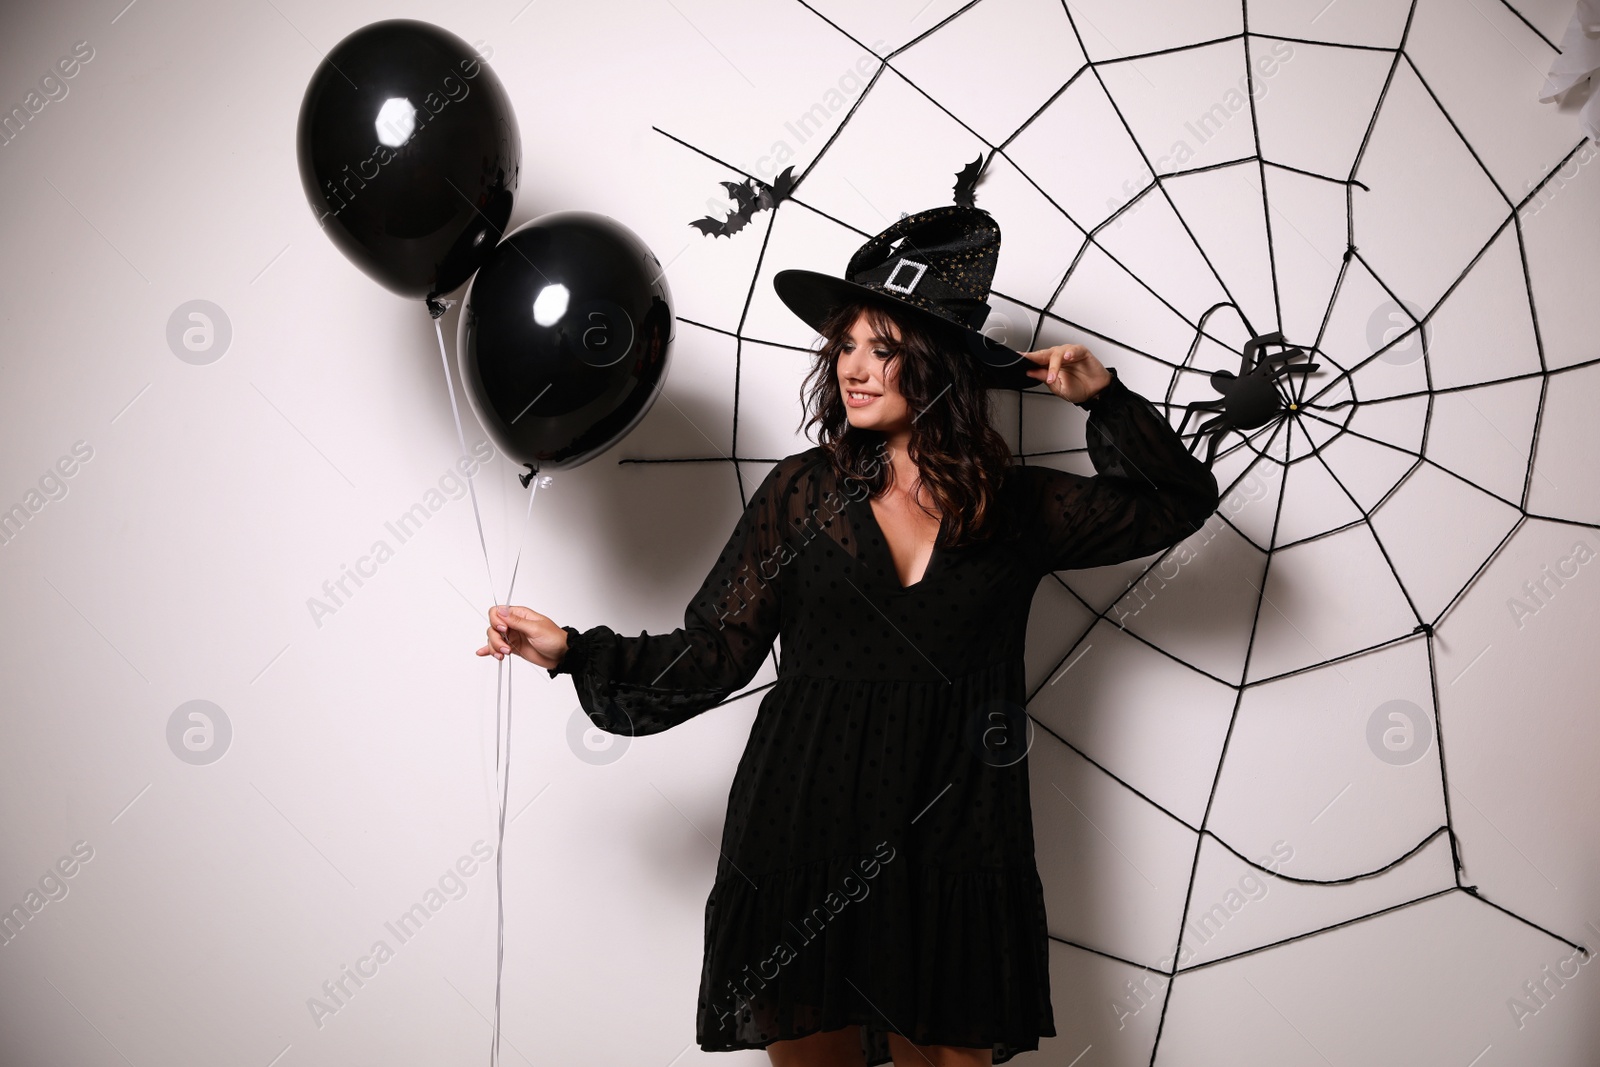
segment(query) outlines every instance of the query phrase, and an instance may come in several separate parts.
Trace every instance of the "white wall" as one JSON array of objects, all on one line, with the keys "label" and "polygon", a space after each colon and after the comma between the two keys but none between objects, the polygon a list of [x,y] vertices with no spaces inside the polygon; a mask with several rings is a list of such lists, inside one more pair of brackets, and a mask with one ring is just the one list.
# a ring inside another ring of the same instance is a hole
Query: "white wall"
[{"label": "white wall", "polygon": [[[825,141],[789,127],[840,83],[871,46],[894,50],[956,9],[954,3],[821,6],[839,29],[795,2],[178,5],[142,2],[8,9],[0,18],[0,103],[9,110],[80,40],[94,56],[0,153],[5,333],[0,509],[23,503],[62,456],[89,456],[0,552],[4,606],[0,906],[19,904],[74,847],[92,856],[0,951],[0,1061],[9,1064],[463,1062],[486,1056],[494,993],[495,881],[490,863],[404,945],[384,928],[495,830],[496,667],[473,656],[492,597],[469,501],[451,500],[333,615],[316,622],[306,603],[441,478],[459,451],[430,320],[361,275],[318,231],[296,176],[293,125],[319,55],[356,27],[389,16],[421,17],[487,47],[521,122],[525,168],[513,224],[565,207],[606,212],[636,230],[666,264],[680,317],[736,328],[767,222],[726,240],[687,227],[737,174],[656,131],[765,177],[780,142],[804,168]],[[1172,956],[1181,920],[1222,903],[1228,916],[1193,965],[1439,892],[1435,899],[1177,977],[1156,1054],[1159,1064],[1588,1064],[1600,985],[1587,968],[1539,1003],[1523,987],[1571,954],[1561,940],[1600,943],[1594,565],[1536,601],[1523,588],[1595,535],[1593,278],[1600,252],[1600,174],[1587,147],[1491,242],[1512,208],[1582,140],[1574,115],[1535,102],[1552,50],[1499,0],[1417,0],[1403,63],[1356,177],[1355,240],[1378,279],[1355,272],[1326,318],[1323,383],[1370,355],[1403,298],[1431,316],[1429,357],[1371,360],[1342,387],[1364,401],[1322,464],[1218,460],[1226,506],[1134,600],[1139,564],[1064,575],[1040,587],[1028,654],[1040,732],[1032,756],[1039,861],[1049,895],[1057,1026],[1038,1063],[1148,1064],[1166,983],[1129,995],[1137,968]],[[746,699],[596,763],[572,725],[572,687],[516,665],[505,869],[504,1062],[683,1063],[711,1059],[693,1044],[703,914],[729,782],[755,707]],[[746,345],[735,442],[733,340],[680,322],[666,394],[627,441],[540,492],[524,529],[524,494],[502,456],[477,479],[496,591],[523,552],[514,599],[581,628],[670,629],[741,508],[731,464],[618,464],[618,459],[730,455],[769,460],[796,450],[798,354]],[[1262,151],[1301,170],[1348,175],[1393,55],[1293,44],[1259,98],[1202,139],[1183,126],[1227,97],[1245,62],[1237,42],[1089,71],[997,160],[977,195],[1006,233],[996,291],[1036,307],[1051,300],[1085,238],[1046,199],[1093,227],[1147,181],[1135,143],[1190,168]],[[1255,318],[1271,322],[1274,263],[1285,329],[1302,344],[1319,332],[1345,246],[1343,187],[1296,174],[1249,165],[1176,180],[1099,233],[1054,306],[1039,342],[1084,338],[1141,393],[1163,398],[1201,312],[1224,285]],[[859,232],[948,199],[958,167],[1012,133],[1083,61],[1142,53],[1240,33],[1237,3],[1070,4],[1076,27],[1044,0],[989,0],[893,61],[948,114],[888,71],[798,195]],[[770,294],[775,268],[840,269],[861,236],[791,203],[775,216],[745,334],[804,346],[810,335]],[[1383,0],[1284,0],[1248,7],[1252,32],[1395,48],[1409,9]],[[1082,414],[1045,396],[1000,405],[999,420],[1027,451],[1082,447]],[[1398,698],[1443,730],[1445,793],[1436,731],[1415,763],[1383,762],[1368,743],[1368,720]],[[195,298],[219,305],[232,328],[228,351],[205,366],[176,359],[165,338],[170,315]],[[1464,868],[1457,884],[1445,836],[1383,877],[1322,889],[1253,877],[1217,840],[1300,878],[1334,879],[1383,866],[1446,822],[1445,796]],[[193,699],[221,707],[232,732],[222,759],[192,766],[169,748],[168,720]],[[306,1003],[382,938],[395,955],[320,1027]],[[1571,7],[1557,0],[1516,0],[1533,28],[1558,42]],[[1013,328],[1032,329],[1027,311],[996,297]],[[1214,395],[1190,372],[1176,401]],[[1238,362],[1205,345],[1197,367]]]}]

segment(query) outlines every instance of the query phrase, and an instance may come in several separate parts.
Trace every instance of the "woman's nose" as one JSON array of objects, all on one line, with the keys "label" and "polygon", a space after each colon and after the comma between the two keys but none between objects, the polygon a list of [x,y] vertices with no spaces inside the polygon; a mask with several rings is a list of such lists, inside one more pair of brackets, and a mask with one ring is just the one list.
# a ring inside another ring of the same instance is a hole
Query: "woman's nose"
[{"label": "woman's nose", "polygon": [[859,351],[839,354],[839,371],[841,378],[854,383],[864,383],[868,378],[865,366],[860,360]]}]

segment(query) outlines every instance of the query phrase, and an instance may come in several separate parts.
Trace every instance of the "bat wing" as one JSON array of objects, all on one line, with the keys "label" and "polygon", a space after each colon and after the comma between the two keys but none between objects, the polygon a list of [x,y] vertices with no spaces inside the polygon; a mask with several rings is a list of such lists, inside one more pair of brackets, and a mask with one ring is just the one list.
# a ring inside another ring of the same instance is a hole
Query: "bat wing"
[{"label": "bat wing", "polygon": [[954,188],[954,203],[968,208],[975,206],[975,186],[978,180],[982,163],[982,154],[974,160],[965,166],[958,172]]},{"label": "bat wing", "polygon": [[729,232],[725,223],[709,216],[692,221],[689,225],[700,230],[703,235],[718,236],[726,236]]}]

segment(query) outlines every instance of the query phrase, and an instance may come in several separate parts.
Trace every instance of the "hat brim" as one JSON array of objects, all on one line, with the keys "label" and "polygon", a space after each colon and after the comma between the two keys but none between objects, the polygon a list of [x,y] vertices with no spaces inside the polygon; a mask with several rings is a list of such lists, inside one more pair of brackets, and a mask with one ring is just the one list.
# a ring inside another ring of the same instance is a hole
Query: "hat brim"
[{"label": "hat brim", "polygon": [[773,282],[777,295],[800,319],[820,333],[826,318],[840,305],[858,300],[892,305],[896,311],[908,314],[970,355],[987,387],[1024,390],[1040,385],[1040,381],[1026,375],[1026,369],[1037,366],[1017,351],[986,336],[978,331],[946,319],[924,308],[880,291],[840,278],[808,270],[788,269],[776,273]]}]

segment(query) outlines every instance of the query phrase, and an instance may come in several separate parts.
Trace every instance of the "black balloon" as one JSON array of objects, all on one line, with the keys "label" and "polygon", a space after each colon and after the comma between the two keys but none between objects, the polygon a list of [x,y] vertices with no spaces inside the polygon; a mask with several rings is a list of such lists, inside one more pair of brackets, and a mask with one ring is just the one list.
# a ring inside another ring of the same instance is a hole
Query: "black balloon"
[{"label": "black balloon", "polygon": [[674,320],[670,292],[658,259],[632,231],[607,216],[581,211],[560,211],[539,217],[511,232],[479,270],[467,292],[458,327],[458,354],[464,386],[475,413],[501,452],[540,471],[575,467],[610,447],[628,433],[651,407],[667,372]]},{"label": "black balloon", "polygon": [[520,137],[510,101],[498,78],[473,48],[449,32],[421,21],[394,19],[366,25],[337,43],[314,72],[301,104],[297,134],[299,170],[304,191],[326,233],[349,259],[388,289],[409,298],[446,294],[465,282],[493,250],[509,222],[520,171]]}]

